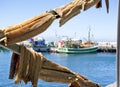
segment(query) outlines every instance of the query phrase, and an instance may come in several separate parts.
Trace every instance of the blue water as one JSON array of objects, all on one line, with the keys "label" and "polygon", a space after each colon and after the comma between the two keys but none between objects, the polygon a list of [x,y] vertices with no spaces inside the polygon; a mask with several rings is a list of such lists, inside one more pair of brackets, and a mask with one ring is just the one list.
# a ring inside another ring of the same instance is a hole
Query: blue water
[{"label": "blue water", "polygon": [[[82,54],[63,54],[47,53],[43,53],[44,56],[53,61],[69,68],[73,71],[85,76],[86,77],[91,80],[97,83],[98,83],[104,87],[107,85],[112,83],[116,81],[116,54],[112,53],[104,53]],[[0,87],[21,87],[22,84],[22,87],[32,87],[31,84],[32,83],[28,83],[26,86],[23,82],[20,84],[15,85],[13,80],[8,79],[9,73],[10,62],[11,52],[1,52],[0,55]],[[63,84],[57,83],[52,82],[52,83],[39,80],[38,87],[67,87],[67,84]]]}]

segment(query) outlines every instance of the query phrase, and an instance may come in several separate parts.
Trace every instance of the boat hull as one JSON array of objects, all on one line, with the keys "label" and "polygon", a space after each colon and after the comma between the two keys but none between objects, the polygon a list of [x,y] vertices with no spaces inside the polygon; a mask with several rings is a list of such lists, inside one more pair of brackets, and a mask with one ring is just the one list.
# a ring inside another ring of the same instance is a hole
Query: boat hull
[{"label": "boat hull", "polygon": [[49,52],[50,51],[49,47],[43,46],[45,47],[37,46],[33,46],[33,50],[34,50],[38,52]]},{"label": "boat hull", "polygon": [[56,50],[60,53],[66,53],[77,54],[90,53],[97,52],[98,48],[97,46],[93,46],[95,47],[82,48],[59,48]]}]

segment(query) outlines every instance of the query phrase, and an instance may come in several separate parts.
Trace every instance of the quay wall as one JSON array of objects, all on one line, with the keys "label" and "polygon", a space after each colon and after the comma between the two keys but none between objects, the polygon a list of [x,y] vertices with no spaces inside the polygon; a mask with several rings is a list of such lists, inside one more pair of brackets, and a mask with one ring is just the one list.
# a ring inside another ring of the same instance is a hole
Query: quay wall
[{"label": "quay wall", "polygon": [[97,52],[112,52],[112,53],[116,52],[117,44],[116,42],[99,42],[98,44],[98,48]]}]

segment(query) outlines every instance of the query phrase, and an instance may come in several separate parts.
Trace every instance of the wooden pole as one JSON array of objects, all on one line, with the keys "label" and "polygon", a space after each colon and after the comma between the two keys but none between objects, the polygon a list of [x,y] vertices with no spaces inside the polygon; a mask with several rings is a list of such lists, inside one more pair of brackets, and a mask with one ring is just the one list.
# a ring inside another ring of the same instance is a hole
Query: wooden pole
[{"label": "wooden pole", "polygon": [[118,13],[118,23],[117,36],[117,87],[119,87],[120,85],[120,2],[119,0]]}]

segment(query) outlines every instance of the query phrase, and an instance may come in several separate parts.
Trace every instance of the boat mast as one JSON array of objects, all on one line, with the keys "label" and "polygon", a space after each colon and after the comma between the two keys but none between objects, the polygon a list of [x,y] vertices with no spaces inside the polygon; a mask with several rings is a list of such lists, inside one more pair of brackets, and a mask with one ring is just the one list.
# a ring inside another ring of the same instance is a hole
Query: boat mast
[{"label": "boat mast", "polygon": [[90,46],[90,32],[91,30],[89,25],[88,37],[88,46]]}]

